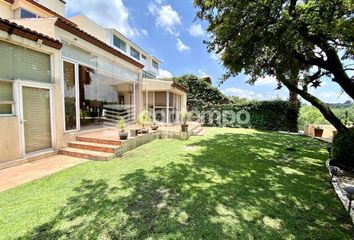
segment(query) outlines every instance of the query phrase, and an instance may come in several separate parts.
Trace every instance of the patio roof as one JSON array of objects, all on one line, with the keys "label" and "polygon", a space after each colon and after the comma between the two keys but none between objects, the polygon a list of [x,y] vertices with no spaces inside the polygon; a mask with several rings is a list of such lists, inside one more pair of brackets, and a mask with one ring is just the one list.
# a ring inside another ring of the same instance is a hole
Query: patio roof
[{"label": "patio roof", "polygon": [[188,89],[187,89],[181,85],[173,81],[162,80],[154,79],[149,79],[143,78],[143,90],[146,91],[171,91],[176,89],[183,92],[187,93],[188,91]]}]

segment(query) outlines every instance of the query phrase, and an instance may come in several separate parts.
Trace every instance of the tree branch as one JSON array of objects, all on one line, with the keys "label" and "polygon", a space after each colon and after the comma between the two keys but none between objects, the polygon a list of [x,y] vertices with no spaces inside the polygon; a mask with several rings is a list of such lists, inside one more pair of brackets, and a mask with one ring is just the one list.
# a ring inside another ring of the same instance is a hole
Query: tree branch
[{"label": "tree branch", "polygon": [[327,104],[322,101],[316,97],[310,94],[306,91],[300,89],[296,86],[292,85],[286,78],[284,74],[282,73],[277,72],[277,79],[285,85],[289,90],[298,94],[303,98],[309,102],[314,106],[320,110],[320,111],[327,120],[339,131],[346,131],[348,130],[346,126],[342,123],[340,119],[336,117]]}]

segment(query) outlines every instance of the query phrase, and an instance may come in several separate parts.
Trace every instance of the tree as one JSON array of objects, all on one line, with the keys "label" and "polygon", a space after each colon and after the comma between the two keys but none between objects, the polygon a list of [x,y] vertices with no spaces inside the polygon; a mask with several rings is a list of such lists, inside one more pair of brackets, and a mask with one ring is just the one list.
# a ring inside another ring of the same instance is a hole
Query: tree
[{"label": "tree", "polygon": [[[296,93],[320,110],[323,116],[339,131],[347,131],[347,128],[332,111],[328,105],[307,91],[309,86],[320,87],[324,77],[329,77],[342,88],[344,92],[354,99],[354,80],[350,73],[353,69],[348,62],[354,59],[354,0],[254,0],[195,0],[194,5],[199,8],[197,15],[200,19],[208,21],[209,25],[207,30],[211,35],[211,40],[206,42],[210,51],[214,51],[221,55],[221,59],[228,71],[224,76],[223,81],[242,72],[251,76],[250,83],[254,83],[258,78],[266,75],[275,76],[279,82],[279,87],[285,86],[292,92]],[[292,73],[299,71],[298,85],[291,81]]]},{"label": "tree", "polygon": [[214,87],[203,78],[198,78],[197,76],[190,74],[186,74],[181,76],[173,78],[173,81],[183,86],[188,89],[187,102],[188,110],[192,110],[201,109],[204,105],[218,104],[222,104],[229,103],[229,99],[221,93],[218,89]]}]

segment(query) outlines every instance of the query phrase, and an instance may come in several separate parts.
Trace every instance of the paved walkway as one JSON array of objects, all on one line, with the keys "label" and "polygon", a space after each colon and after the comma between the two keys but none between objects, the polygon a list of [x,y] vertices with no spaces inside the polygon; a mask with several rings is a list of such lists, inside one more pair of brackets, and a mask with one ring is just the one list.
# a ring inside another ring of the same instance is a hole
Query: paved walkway
[{"label": "paved walkway", "polygon": [[8,189],[13,188],[17,186],[54,173],[62,170],[82,163],[88,161],[88,160],[66,156],[60,155],[56,155],[51,157],[50,157],[37,161],[5,169],[0,170],[0,192],[4,191]]}]

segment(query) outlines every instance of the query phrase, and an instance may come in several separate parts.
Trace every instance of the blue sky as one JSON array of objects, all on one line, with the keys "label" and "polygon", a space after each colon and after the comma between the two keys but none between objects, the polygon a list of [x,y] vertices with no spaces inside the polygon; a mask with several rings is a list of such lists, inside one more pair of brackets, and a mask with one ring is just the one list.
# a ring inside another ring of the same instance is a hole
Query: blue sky
[{"label": "blue sky", "polygon": [[[67,16],[69,17],[74,15],[83,14],[90,18],[100,25],[107,27],[113,27],[127,36],[133,41],[148,52],[163,61],[163,63],[160,68],[162,76],[178,76],[186,73],[190,73],[200,76],[208,76],[212,77],[214,87],[218,85],[218,79],[222,76],[225,71],[219,61],[217,55],[207,52],[206,47],[202,40],[208,40],[205,30],[206,26],[204,22],[195,21],[195,16],[196,10],[192,4],[192,0],[112,0],[108,1],[96,0],[67,0]],[[247,76],[240,75],[229,80],[218,88],[227,95],[232,95],[261,100],[279,98],[287,99],[288,92],[285,88],[280,91],[275,91],[276,84],[274,78],[268,77],[259,80],[255,86],[246,85]],[[343,102],[350,98],[341,92],[337,84],[328,81],[323,84],[323,87],[316,89],[309,90],[326,102]]]}]

